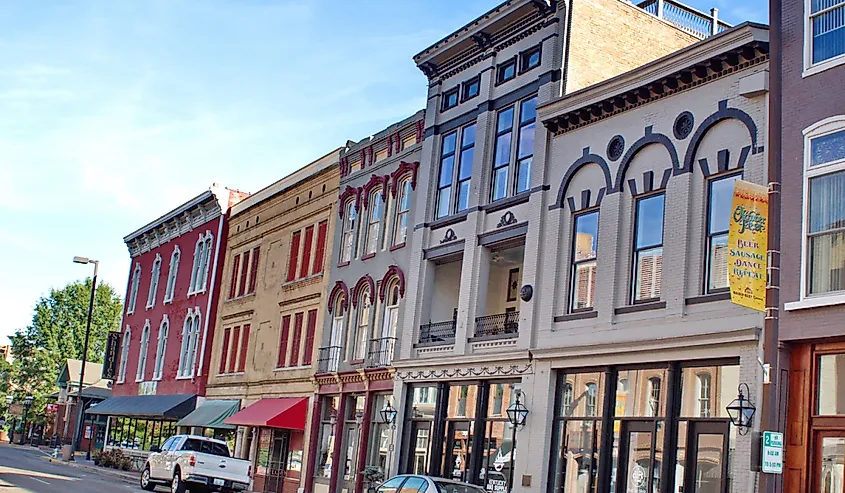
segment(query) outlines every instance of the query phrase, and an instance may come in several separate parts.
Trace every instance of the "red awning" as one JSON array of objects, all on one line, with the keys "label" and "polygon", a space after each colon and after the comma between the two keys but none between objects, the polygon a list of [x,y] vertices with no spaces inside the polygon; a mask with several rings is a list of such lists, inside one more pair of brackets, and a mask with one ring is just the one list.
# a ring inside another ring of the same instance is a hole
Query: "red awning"
[{"label": "red awning", "polygon": [[308,398],[302,397],[300,398],[268,398],[262,399],[236,413],[225,420],[225,423],[233,425],[267,427],[298,430],[305,430]]}]

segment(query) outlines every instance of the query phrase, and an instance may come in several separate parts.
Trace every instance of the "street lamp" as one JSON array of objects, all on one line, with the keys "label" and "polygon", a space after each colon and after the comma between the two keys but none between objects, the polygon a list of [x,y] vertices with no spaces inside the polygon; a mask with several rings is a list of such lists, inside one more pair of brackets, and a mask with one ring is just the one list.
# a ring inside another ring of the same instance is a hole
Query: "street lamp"
[{"label": "street lamp", "polygon": [[24,404],[23,429],[21,439],[19,444],[24,446],[24,441],[26,437],[27,431],[27,422],[28,412],[32,404],[34,399],[32,395],[28,395],[25,397]]},{"label": "street lamp", "polygon": [[73,450],[75,451],[79,448],[80,442],[81,429],[83,421],[82,393],[89,341],[96,289],[99,261],[85,257],[75,256],[72,262],[80,264],[94,264],[94,271],[92,281],[92,285],[88,311],[83,349],[82,361],[79,380],[79,384],[77,396],[77,422],[74,435]]},{"label": "street lamp", "polygon": [[380,411],[381,418],[383,423],[388,424],[393,424],[396,418],[397,411],[388,400]]},{"label": "street lamp", "polygon": [[513,488],[514,464],[514,459],[516,444],[516,434],[518,426],[524,426],[529,412],[527,408],[520,401],[522,394],[521,390],[515,389],[515,401],[512,405],[508,407],[507,412],[508,419],[512,427],[512,447],[510,453],[510,465],[508,487],[508,491],[511,492]]},{"label": "street lamp", "polygon": [[738,387],[738,397],[727,406],[726,410],[732,422],[738,429],[739,434],[743,435],[747,434],[752,425],[754,414],[756,410],[755,406],[744,396],[742,389],[743,385],[747,394],[751,394],[747,383],[741,383]]}]

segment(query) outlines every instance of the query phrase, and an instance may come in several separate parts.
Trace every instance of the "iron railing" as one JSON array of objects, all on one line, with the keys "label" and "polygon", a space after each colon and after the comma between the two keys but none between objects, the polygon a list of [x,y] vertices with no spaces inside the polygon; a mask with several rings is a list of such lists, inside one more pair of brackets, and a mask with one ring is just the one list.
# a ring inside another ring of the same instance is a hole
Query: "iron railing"
[{"label": "iron railing", "polygon": [[475,337],[479,338],[510,334],[514,335],[518,334],[518,329],[519,311],[506,312],[508,313],[490,315],[476,318]]},{"label": "iron railing", "polygon": [[638,3],[639,7],[649,13],[665,20],[680,29],[692,35],[702,39],[723,31],[731,27],[731,25],[718,20],[715,9],[710,15],[676,1],[672,0],[645,0]]},{"label": "iron railing", "polygon": [[440,343],[449,343],[454,342],[456,330],[456,320],[451,320],[446,322],[438,322],[425,324],[420,326],[420,330],[419,343],[423,344]]},{"label": "iron railing", "polygon": [[338,371],[342,353],[342,346],[329,346],[319,348],[318,357],[318,373],[326,373]]},{"label": "iron railing", "polygon": [[396,337],[385,337],[371,340],[370,343],[368,361],[368,367],[373,368],[390,366],[393,359],[396,342]]}]

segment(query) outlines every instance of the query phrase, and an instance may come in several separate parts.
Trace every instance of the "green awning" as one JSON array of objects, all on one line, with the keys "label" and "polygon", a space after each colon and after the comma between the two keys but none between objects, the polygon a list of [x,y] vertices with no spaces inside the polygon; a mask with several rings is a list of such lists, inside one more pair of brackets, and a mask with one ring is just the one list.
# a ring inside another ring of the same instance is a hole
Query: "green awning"
[{"label": "green awning", "polygon": [[238,412],[240,408],[240,401],[236,400],[205,400],[193,411],[178,422],[177,426],[194,427],[199,427],[219,429],[227,429],[234,430],[236,426],[224,423],[224,420]]}]

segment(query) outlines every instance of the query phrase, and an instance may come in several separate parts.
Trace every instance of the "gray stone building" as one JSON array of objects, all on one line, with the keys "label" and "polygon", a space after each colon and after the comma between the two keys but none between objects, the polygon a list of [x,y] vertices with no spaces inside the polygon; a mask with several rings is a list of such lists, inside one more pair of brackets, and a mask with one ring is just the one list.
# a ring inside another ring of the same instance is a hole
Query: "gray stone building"
[{"label": "gray stone building", "polygon": [[[726,470],[731,450],[740,457],[750,444],[728,427],[724,409],[741,381],[759,391],[756,358],[762,315],[732,306],[725,295],[724,232],[706,218],[712,192],[722,194],[735,176],[763,183],[767,34],[762,26],[744,25],[703,41],[634,5],[614,0],[588,0],[567,11],[563,3],[507,1],[414,57],[430,81],[408,278],[394,389],[399,412],[394,472],[426,473],[482,484],[490,491],[613,491],[624,480],[636,491],[672,491],[676,477],[689,482],[688,474],[711,475],[716,488],[731,474],[739,492],[755,481],[741,464]],[[517,431],[518,448],[505,411],[518,397],[529,409],[528,423]],[[721,444],[720,453],[706,457],[676,440],[699,439]],[[637,207],[650,213],[635,242]],[[630,446],[625,466],[613,463],[620,445]],[[687,455],[712,466],[705,472],[684,462]],[[695,419],[718,423],[710,429]]]}]

